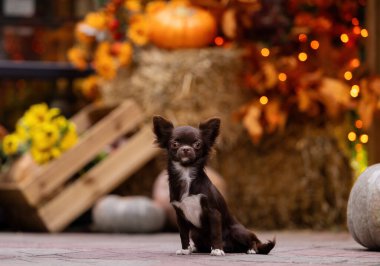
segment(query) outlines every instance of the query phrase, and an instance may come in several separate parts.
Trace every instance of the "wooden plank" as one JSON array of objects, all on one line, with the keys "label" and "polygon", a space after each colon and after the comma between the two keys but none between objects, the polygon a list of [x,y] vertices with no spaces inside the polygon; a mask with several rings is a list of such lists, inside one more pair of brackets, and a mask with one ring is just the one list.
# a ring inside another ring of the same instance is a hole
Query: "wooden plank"
[{"label": "wooden plank", "polygon": [[105,146],[124,134],[134,129],[143,120],[143,116],[139,107],[132,101],[126,101],[113,111],[104,119],[100,121],[86,133],[77,145],[66,152],[59,158],[46,165],[42,170],[35,178],[31,178],[20,184],[20,189],[24,191],[25,197],[31,206],[36,206],[45,198],[49,197],[53,191],[63,184],[78,171],[82,168],[102,150]]},{"label": "wooden plank", "polygon": [[104,114],[110,113],[112,110],[116,108],[116,106],[111,106],[95,104],[92,104],[85,107],[71,118],[70,119],[76,126],[76,128],[78,135],[81,135],[94,124],[92,117],[94,113]]},{"label": "wooden plank", "polygon": [[91,122],[89,118],[89,113],[95,109],[96,108],[94,104],[92,104],[85,107],[76,114],[70,119],[76,126],[76,128],[78,135],[80,135],[84,133],[91,125]]},{"label": "wooden plank", "polygon": [[126,144],[125,144],[112,154],[104,161],[99,164],[63,191],[43,207],[39,209],[39,215],[44,222],[49,231],[54,232],[60,231],[70,224],[73,220],[92,206],[99,197],[111,191],[154,157],[161,151],[153,145],[154,137],[150,126],[145,126],[137,133],[131,137]]}]

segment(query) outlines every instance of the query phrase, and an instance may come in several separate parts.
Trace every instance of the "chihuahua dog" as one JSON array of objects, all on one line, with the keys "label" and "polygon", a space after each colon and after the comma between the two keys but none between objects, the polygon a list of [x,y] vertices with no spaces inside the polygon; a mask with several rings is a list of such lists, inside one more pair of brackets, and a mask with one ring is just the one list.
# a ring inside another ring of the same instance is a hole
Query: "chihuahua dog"
[{"label": "chihuahua dog", "polygon": [[[155,116],[153,120],[154,132],[156,136],[156,142],[159,147],[167,151],[168,159],[168,168],[170,196],[170,201],[176,212],[182,247],[176,254],[190,254],[194,252],[209,253],[216,256],[225,255],[225,252],[233,253],[268,254],[275,245],[275,240],[262,243],[255,235],[236,220],[230,213],[223,197],[207,176],[204,169],[212,147],[219,133],[220,119],[214,118],[200,124],[198,128],[187,126],[174,127],[170,121],[160,116]],[[194,245],[190,245],[190,239],[193,241]]]}]

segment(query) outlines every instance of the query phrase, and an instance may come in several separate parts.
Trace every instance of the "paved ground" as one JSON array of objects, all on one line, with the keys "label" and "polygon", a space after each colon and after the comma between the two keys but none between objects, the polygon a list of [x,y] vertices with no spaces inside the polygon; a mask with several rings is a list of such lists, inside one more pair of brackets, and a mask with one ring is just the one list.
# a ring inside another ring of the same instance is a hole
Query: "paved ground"
[{"label": "paved ground", "polygon": [[366,250],[359,245],[346,233],[296,232],[263,232],[258,234],[261,239],[271,239],[275,233],[277,237],[277,245],[270,255],[227,254],[223,257],[215,257],[204,254],[182,255],[175,255],[175,251],[179,246],[179,236],[175,234],[131,235],[83,234],[35,234],[13,233],[0,233],[0,265],[47,265],[51,266],[58,265],[112,265],[139,266],[162,265],[166,266],[177,265],[183,266],[192,265],[216,266],[231,265],[370,265],[380,265],[380,252],[371,252]]}]

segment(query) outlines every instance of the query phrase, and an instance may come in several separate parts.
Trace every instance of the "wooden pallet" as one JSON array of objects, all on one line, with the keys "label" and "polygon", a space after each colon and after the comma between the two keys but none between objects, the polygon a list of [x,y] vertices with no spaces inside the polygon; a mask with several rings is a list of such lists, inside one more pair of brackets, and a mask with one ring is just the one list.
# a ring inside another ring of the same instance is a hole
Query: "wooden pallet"
[{"label": "wooden pallet", "polygon": [[[159,150],[153,146],[153,135],[150,125],[141,125],[144,119],[143,113],[133,101],[129,100],[114,108],[108,107],[99,108],[92,105],[84,109],[72,119],[82,137],[77,145],[65,153],[59,158],[43,166],[38,166],[33,163],[22,170],[12,172],[17,174],[7,181],[0,181],[0,201],[5,207],[10,216],[21,228],[54,232],[61,231],[79,216],[91,207],[99,197],[113,190],[124,181],[158,154]],[[73,176],[96,157],[105,147],[126,134],[131,135],[124,144],[110,154],[102,161],[78,178],[72,180]],[[101,117],[97,123],[93,122]]]}]

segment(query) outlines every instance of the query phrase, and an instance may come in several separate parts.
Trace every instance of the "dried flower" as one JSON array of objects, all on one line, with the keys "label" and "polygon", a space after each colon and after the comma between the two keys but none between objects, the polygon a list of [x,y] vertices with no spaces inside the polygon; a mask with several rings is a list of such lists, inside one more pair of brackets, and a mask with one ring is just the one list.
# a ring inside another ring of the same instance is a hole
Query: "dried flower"
[{"label": "dried flower", "polygon": [[148,37],[149,31],[148,23],[147,23],[146,19],[139,21],[130,25],[130,26],[127,33],[128,38],[134,43],[140,46],[142,46],[148,43],[149,39]]}]

